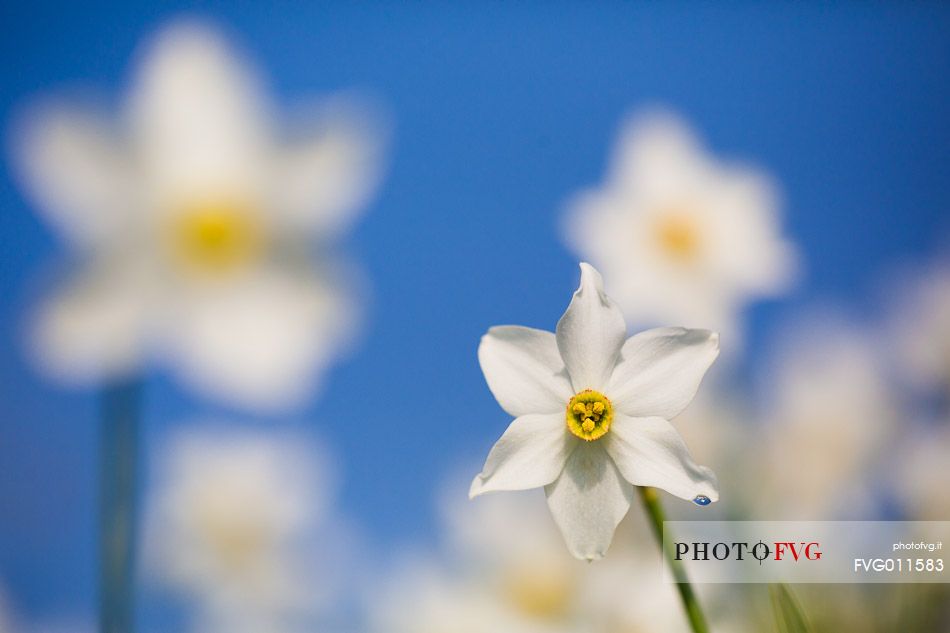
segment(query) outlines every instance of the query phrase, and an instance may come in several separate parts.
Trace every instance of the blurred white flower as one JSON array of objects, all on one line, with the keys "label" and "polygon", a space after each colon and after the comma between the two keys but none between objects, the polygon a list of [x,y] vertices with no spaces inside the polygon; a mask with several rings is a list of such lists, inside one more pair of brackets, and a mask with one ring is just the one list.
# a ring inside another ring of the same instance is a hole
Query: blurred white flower
[{"label": "blurred white flower", "polygon": [[[146,529],[149,571],[159,582],[194,600],[208,630],[283,629],[281,624],[310,613],[328,599],[329,586],[337,581],[327,560],[318,560],[312,542],[332,532],[329,513],[331,473],[325,458],[308,443],[297,437],[234,431],[191,431],[182,431],[167,447],[150,504]],[[344,547],[346,539],[333,538],[338,547]]]},{"label": "blurred white flower", "polygon": [[896,484],[897,499],[902,505],[910,520],[945,521],[950,517],[950,472],[950,424],[945,423],[942,427],[917,429],[915,433],[902,434],[903,438],[896,451],[896,457],[892,471],[895,476],[893,480]]},{"label": "blurred white flower", "polygon": [[472,584],[478,584],[491,596],[491,600],[508,612],[510,617],[523,620],[522,629],[531,624],[535,629],[563,630],[583,616],[583,591],[582,574],[589,566],[579,562],[565,551],[562,537],[552,522],[544,502],[540,497],[523,493],[513,493],[509,495],[493,495],[476,504],[460,503],[458,496],[448,497],[443,505],[444,522],[447,528],[449,556],[458,562],[459,572]]},{"label": "blurred white flower", "polygon": [[912,520],[946,520],[950,515],[950,491],[945,484],[950,478],[950,383],[950,260],[943,258],[925,268],[902,276],[889,288],[894,299],[889,340],[903,379],[917,391],[907,403],[911,420],[924,423],[911,425],[900,435],[890,468],[896,476],[892,480],[897,499]]},{"label": "blurred white flower", "polygon": [[751,479],[747,492],[751,510],[761,519],[829,520],[836,519],[867,519],[882,498],[878,487],[883,450],[891,445],[896,421],[896,409],[880,356],[881,348],[872,335],[834,315],[824,314],[800,320],[797,326],[784,333],[774,365],[769,371],[767,410],[753,454],[760,459],[759,475]]},{"label": "blurred white flower", "polygon": [[419,561],[418,556],[388,579],[384,599],[373,602],[375,630],[391,633],[423,633],[504,631],[508,633],[631,633],[655,631],[675,632],[688,630],[673,584],[663,583],[658,552],[645,556],[625,542],[607,561],[591,566],[572,558],[564,549],[561,537],[549,518],[543,501],[538,497],[514,494],[493,496],[478,504],[450,503],[447,508],[448,548],[444,560]]},{"label": "blurred white flower", "polygon": [[393,574],[387,593],[373,603],[372,628],[381,633],[483,633],[491,631],[503,631],[507,633],[566,633],[570,630],[561,622],[539,619],[520,613],[501,595],[494,591],[494,587],[462,575],[454,575],[430,562],[426,563],[417,560]]},{"label": "blurred white flower", "polygon": [[896,351],[900,366],[915,386],[950,393],[950,266],[945,263],[921,272],[914,281],[896,290],[899,295],[895,342],[897,347]]},{"label": "blurred white flower", "polygon": [[683,441],[668,420],[681,412],[693,397],[705,372],[719,354],[718,336],[706,330],[663,328],[645,331],[627,339],[622,313],[603,291],[601,275],[589,264],[581,264],[581,283],[554,333],[518,326],[494,327],[482,338],[478,358],[490,389],[503,409],[516,418],[489,453],[482,472],[471,482],[471,498],[487,492],[544,487],[551,511],[574,557],[597,560],[605,555],[615,529],[628,510],[634,492],[633,485],[659,487],[679,497],[705,505],[719,498],[714,473],[694,463]]},{"label": "blurred white flower", "polygon": [[338,263],[325,251],[316,263],[310,251],[318,244],[325,250],[366,200],[378,176],[379,140],[364,118],[341,100],[311,111],[294,129],[278,129],[268,100],[255,71],[231,50],[219,34],[200,24],[183,22],[163,30],[146,50],[118,118],[72,102],[51,103],[35,109],[20,130],[18,152],[24,181],[45,217],[80,254],[82,268],[43,306],[37,322],[37,353],[49,369],[68,379],[97,380],[136,371],[149,359],[165,360],[194,385],[243,405],[266,407],[290,405],[304,397],[320,370],[340,352],[352,330],[356,299]]},{"label": "blurred white flower", "polygon": [[753,298],[777,294],[787,287],[795,271],[795,250],[780,235],[777,196],[773,182],[757,170],[722,163],[708,155],[684,123],[669,113],[657,112],[628,120],[623,127],[605,183],[599,189],[583,192],[570,203],[564,224],[565,240],[574,251],[603,271],[609,291],[632,324],[678,323],[714,328],[736,346],[739,333],[739,311]]}]

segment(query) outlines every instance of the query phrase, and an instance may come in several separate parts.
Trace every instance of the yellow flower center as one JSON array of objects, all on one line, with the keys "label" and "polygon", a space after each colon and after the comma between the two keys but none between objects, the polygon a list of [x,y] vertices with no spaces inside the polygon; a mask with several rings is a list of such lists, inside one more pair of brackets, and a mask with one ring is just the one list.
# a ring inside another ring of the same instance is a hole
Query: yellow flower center
[{"label": "yellow flower center", "polygon": [[562,569],[547,569],[525,568],[513,570],[505,580],[504,592],[514,607],[522,613],[533,618],[549,620],[559,620],[567,614],[574,588],[571,576]]},{"label": "yellow flower center", "polygon": [[682,262],[692,261],[698,255],[701,245],[700,231],[694,219],[679,211],[672,211],[663,214],[662,218],[657,222],[655,228],[657,241],[662,251],[672,259]]},{"label": "yellow flower center", "polygon": [[197,513],[196,522],[199,533],[205,546],[214,556],[218,564],[231,570],[244,570],[254,566],[259,561],[262,554],[266,551],[270,537],[267,527],[259,521],[245,520],[231,516],[226,512],[222,515],[215,507],[211,504]]},{"label": "yellow flower center", "polygon": [[567,405],[566,417],[568,429],[576,436],[587,441],[593,441],[605,435],[609,430],[613,416],[612,405],[607,397],[596,391],[588,389],[575,394]]},{"label": "yellow flower center", "polygon": [[187,207],[175,217],[171,225],[170,238],[171,250],[176,261],[192,272],[218,274],[230,272],[243,268],[261,257],[265,244],[265,232],[258,218],[245,207],[224,202],[205,202]]}]

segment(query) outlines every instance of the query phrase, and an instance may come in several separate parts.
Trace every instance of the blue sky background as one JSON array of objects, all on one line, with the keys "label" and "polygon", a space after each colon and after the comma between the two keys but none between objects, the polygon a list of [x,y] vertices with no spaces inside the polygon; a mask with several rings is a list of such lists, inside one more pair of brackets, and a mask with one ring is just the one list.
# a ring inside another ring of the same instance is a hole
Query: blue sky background
[{"label": "blue sky background", "polygon": [[[950,236],[950,6],[937,4],[739,5],[687,4],[473,3],[442,7],[398,4],[202,3],[188,12],[219,22],[264,69],[281,104],[352,87],[370,92],[388,111],[394,126],[389,169],[381,190],[348,240],[347,250],[364,269],[374,288],[365,334],[355,354],[330,372],[325,393],[291,418],[328,444],[338,456],[342,471],[341,505],[383,549],[405,540],[423,540],[436,523],[433,497],[447,473],[483,454],[509,422],[486,389],[475,356],[478,338],[491,324],[514,323],[552,329],[577,281],[576,262],[560,241],[557,224],[564,201],[576,190],[600,182],[620,118],[640,106],[667,105],[690,121],[716,154],[757,163],[776,177],[784,190],[787,233],[802,250],[806,276],[792,296],[751,309],[746,375],[753,375],[776,323],[815,301],[839,301],[859,312],[877,310],[881,279],[898,267],[932,260]],[[97,429],[95,394],[47,383],[23,358],[20,333],[30,279],[61,247],[33,213],[12,178],[8,151],[0,173],[0,574],[16,606],[27,616],[92,608],[95,588],[95,450]],[[6,2],[0,10],[0,118],[6,129],[18,108],[52,89],[87,84],[119,97],[140,39],[189,6],[174,4]],[[170,425],[198,416],[221,415],[261,425],[271,424],[202,400],[158,375],[149,380],[146,422],[149,441],[158,441]]]}]

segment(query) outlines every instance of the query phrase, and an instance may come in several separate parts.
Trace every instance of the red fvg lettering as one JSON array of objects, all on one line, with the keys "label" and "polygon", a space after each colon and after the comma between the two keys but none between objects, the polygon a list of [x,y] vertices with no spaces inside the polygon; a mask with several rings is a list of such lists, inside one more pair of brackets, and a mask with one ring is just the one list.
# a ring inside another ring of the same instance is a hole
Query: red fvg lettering
[{"label": "red fvg lettering", "polygon": [[782,560],[783,556],[787,554],[791,555],[794,561],[798,562],[801,556],[808,560],[817,560],[821,558],[820,545],[816,542],[811,542],[807,543],[803,542],[775,542],[775,560]]}]

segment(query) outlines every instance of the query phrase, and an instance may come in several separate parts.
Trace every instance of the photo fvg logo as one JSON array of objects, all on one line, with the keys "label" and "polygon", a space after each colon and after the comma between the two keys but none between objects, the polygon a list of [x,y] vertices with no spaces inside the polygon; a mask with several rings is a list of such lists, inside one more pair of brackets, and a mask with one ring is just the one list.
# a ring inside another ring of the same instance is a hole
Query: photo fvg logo
[{"label": "photo fvg logo", "polygon": [[808,542],[778,542],[766,543],[761,540],[751,545],[747,542],[674,542],[675,560],[713,561],[756,559],[760,564],[767,560],[781,561],[788,560],[795,562],[820,560],[822,556],[820,543],[816,541]]}]

